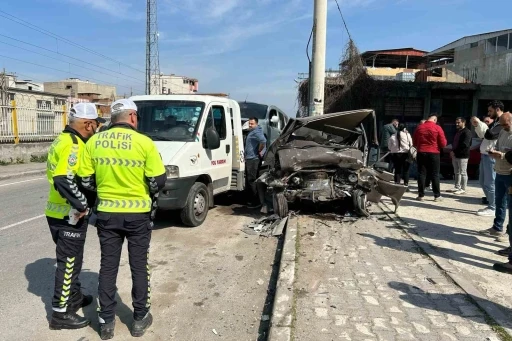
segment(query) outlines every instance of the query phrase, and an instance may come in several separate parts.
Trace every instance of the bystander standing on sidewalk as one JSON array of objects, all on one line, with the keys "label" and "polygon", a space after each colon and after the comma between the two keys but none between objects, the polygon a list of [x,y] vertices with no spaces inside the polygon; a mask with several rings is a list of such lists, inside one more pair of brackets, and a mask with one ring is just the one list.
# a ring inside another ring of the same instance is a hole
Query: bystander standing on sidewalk
[{"label": "bystander standing on sidewalk", "polygon": [[495,202],[495,183],[496,173],[494,168],[495,164],[495,160],[488,154],[488,151],[494,148],[499,134],[502,129],[500,125],[499,120],[503,113],[504,107],[503,103],[499,101],[493,101],[489,103],[488,108],[489,120],[487,120],[490,124],[481,121],[476,117],[472,117],[471,121],[476,133],[479,138],[484,138],[480,146],[481,158],[479,173],[479,181],[483,191],[487,199],[487,207],[478,211],[476,215],[483,216],[495,216],[496,205]]},{"label": "bystander standing on sidewalk", "polygon": [[380,142],[381,150],[381,155],[385,155],[385,154],[389,153],[385,158],[385,160],[389,165],[388,171],[391,173],[394,167],[393,164],[393,160],[389,150],[388,145],[389,138],[397,133],[397,128],[400,122],[396,119],[393,119],[392,122],[383,126],[381,136]]},{"label": "bystander standing on sidewalk", "polygon": [[411,136],[407,130],[405,124],[399,124],[398,128],[398,132],[390,137],[388,143],[388,148],[391,152],[392,158],[394,165],[394,180],[396,184],[400,184],[403,176],[404,184],[406,186],[408,186],[409,180],[409,170],[410,166],[409,155],[409,151],[413,144]]},{"label": "bystander standing on sidewalk", "polygon": [[[429,174],[427,174],[425,182],[425,190],[427,190],[432,191],[432,187],[431,180]],[[419,125],[424,124],[427,120],[424,119],[420,121]],[[417,167],[418,173],[419,174],[419,167]],[[418,177],[419,180],[419,175]]]},{"label": "bystander standing on sidewalk", "polygon": [[512,150],[512,128],[511,123],[512,115],[508,112],[501,115],[499,122],[503,129],[501,130],[494,148],[488,151],[489,156],[495,160],[495,169],[496,173],[495,188],[495,202],[496,208],[493,226],[489,229],[480,232],[483,234],[488,234],[494,236],[503,236],[503,225],[505,220],[507,205],[508,201],[509,210],[512,204],[511,200],[506,200],[510,193],[509,191],[512,186],[512,164],[510,164],[504,156],[507,152]]},{"label": "bystander standing on sidewalk", "polygon": [[413,140],[413,144],[417,149],[417,158],[419,174],[418,185],[418,195],[417,200],[422,201],[424,200],[425,192],[425,183],[427,176],[430,176],[432,183],[435,201],[442,201],[440,190],[440,152],[447,144],[446,138],[444,132],[441,127],[437,125],[437,115],[431,115],[425,123],[418,126],[414,133]]},{"label": "bystander standing on sidewalk", "polygon": [[[512,247],[512,238],[510,229],[512,218],[512,128],[512,114],[506,112],[500,118],[500,123],[503,128],[499,135],[495,150],[490,151],[489,154],[496,159],[496,216],[494,225],[492,230],[485,230],[492,235],[496,235],[499,230],[496,226],[500,221],[496,221],[501,218],[501,231],[503,228],[503,222],[505,219],[507,205],[509,210],[509,223],[507,229],[509,244]],[[510,247],[499,251],[500,254],[508,253],[508,257],[509,261],[505,263],[498,263],[494,264],[493,268],[498,271],[512,274],[512,256]]]},{"label": "bystander standing on sidewalk", "polygon": [[454,169],[455,179],[455,188],[447,191],[458,195],[465,194],[468,180],[467,169],[469,159],[471,143],[471,131],[466,126],[466,120],[459,116],[455,121],[457,131],[454,138],[452,146],[452,150],[450,153]]},{"label": "bystander standing on sidewalk", "polygon": [[252,116],[249,120],[249,128],[250,130],[246,140],[245,157],[247,186],[249,194],[248,207],[251,208],[256,208],[260,207],[262,203],[258,203],[259,194],[258,194],[256,181],[259,176],[259,169],[261,165],[261,160],[266,150],[266,142],[267,142],[262,129],[258,124],[258,119]]}]

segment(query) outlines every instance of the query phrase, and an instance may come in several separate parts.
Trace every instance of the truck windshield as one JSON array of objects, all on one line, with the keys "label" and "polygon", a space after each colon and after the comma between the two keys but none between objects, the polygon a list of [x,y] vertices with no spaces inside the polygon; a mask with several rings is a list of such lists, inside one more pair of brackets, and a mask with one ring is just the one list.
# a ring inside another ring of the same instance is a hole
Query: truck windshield
[{"label": "truck windshield", "polygon": [[156,100],[152,101],[136,101],[139,116],[138,131],[157,141],[186,141],[184,142],[194,141],[202,114],[205,106],[204,102],[189,101],[163,100]]},{"label": "truck windshield", "polygon": [[243,102],[239,102],[240,109],[241,113],[241,117],[244,119],[248,119],[252,117],[255,117],[259,119],[257,120],[263,120],[266,118],[268,106],[266,105],[254,103]]}]

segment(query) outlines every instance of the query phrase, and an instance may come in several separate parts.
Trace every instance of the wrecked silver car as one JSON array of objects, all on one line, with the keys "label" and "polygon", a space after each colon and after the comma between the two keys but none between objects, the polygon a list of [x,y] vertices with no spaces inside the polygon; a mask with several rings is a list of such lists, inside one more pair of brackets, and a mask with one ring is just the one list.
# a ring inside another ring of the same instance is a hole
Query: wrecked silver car
[{"label": "wrecked silver car", "polygon": [[[288,215],[288,203],[307,200],[314,203],[331,202],[345,199],[359,216],[369,216],[368,202],[378,202],[383,195],[391,198],[396,210],[402,197],[406,190],[406,186],[394,184],[393,174],[386,172],[388,164],[377,162],[370,167],[369,160],[371,145],[377,147],[377,130],[374,110],[362,110],[334,113],[312,117],[293,119],[289,121],[279,138],[272,144],[263,160],[268,168],[257,181],[261,187],[271,194],[275,214],[284,217]],[[368,131],[372,131],[371,143],[366,132],[365,126],[369,127]]]}]

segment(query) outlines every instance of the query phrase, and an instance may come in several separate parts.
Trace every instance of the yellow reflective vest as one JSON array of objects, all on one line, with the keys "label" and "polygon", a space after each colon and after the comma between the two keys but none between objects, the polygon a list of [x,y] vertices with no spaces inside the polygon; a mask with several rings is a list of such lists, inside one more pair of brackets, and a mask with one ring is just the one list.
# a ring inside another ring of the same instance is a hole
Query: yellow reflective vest
[{"label": "yellow reflective vest", "polygon": [[165,169],[159,153],[153,141],[145,135],[139,133],[127,124],[114,124],[109,130],[95,134],[87,143],[81,156],[78,174],[83,180],[94,177],[98,199],[97,211],[101,212],[122,213],[145,213],[151,211],[152,203],[147,179],[165,174]]}]

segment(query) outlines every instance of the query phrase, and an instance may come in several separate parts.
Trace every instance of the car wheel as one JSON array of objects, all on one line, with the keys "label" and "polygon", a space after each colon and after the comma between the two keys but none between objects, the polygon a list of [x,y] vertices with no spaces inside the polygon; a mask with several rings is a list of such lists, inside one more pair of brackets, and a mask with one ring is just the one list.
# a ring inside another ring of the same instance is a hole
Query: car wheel
[{"label": "car wheel", "polygon": [[209,199],[208,190],[205,184],[201,183],[195,183],[191,188],[188,195],[187,200],[185,207],[181,211],[181,219],[184,225],[191,227],[196,227],[202,224],[206,218],[209,208]]},{"label": "car wheel", "polygon": [[287,217],[289,212],[287,199],[285,197],[283,192],[278,192],[273,194],[273,205],[274,213],[278,215],[281,218]]},{"label": "car wheel", "polygon": [[366,193],[361,190],[358,189],[354,191],[352,196],[353,200],[354,208],[356,214],[362,217],[368,217],[371,215],[370,214],[367,210],[367,197]]}]

